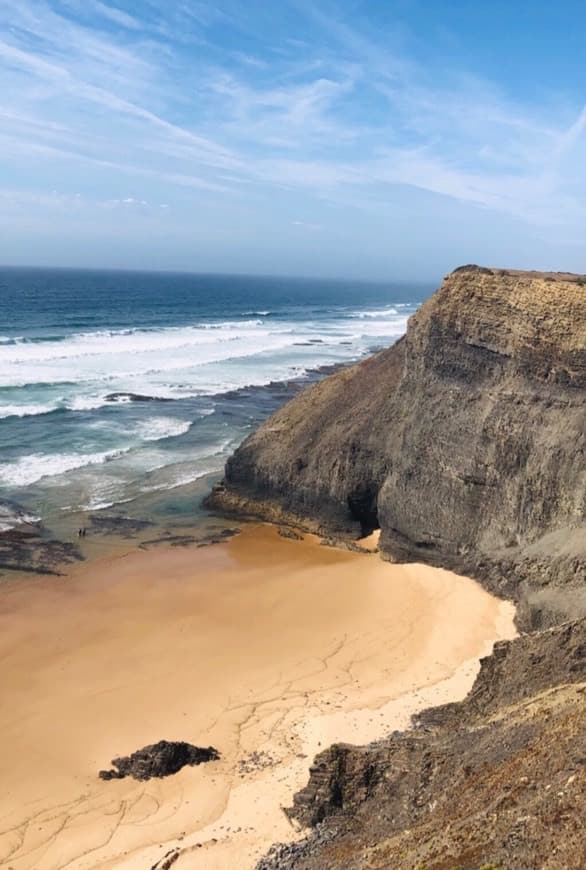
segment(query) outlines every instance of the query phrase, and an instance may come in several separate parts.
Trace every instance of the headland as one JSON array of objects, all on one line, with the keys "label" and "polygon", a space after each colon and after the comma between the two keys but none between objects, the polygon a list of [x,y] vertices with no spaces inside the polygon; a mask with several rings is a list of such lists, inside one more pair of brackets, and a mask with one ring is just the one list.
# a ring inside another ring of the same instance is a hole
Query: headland
[{"label": "headland", "polygon": [[[210,507],[243,523],[241,532],[209,547],[169,540],[68,566],[65,574],[8,581],[0,590],[3,685],[1,762],[7,784],[0,806],[0,863],[15,870],[110,867],[258,867],[268,870],[402,866],[424,868],[582,867],[586,846],[586,769],[583,751],[586,679],[586,278],[468,266],[456,270],[410,320],[406,336],[391,347],[304,390],[244,441],[208,500]],[[99,779],[112,760],[164,739],[215,748],[220,756],[160,780]]]}]

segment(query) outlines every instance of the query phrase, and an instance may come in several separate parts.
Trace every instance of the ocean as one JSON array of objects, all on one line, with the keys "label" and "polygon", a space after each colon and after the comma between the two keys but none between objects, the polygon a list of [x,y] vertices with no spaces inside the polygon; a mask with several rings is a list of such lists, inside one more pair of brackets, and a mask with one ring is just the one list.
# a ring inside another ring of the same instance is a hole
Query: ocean
[{"label": "ocean", "polygon": [[305,383],[320,377],[329,367],[354,361],[396,340],[405,330],[408,317],[433,288],[419,285],[219,275],[1,268],[0,273],[0,501],[20,507],[0,513],[2,530],[22,517],[35,518],[60,531],[79,522],[79,514],[115,511],[133,516],[156,515],[162,524],[170,517],[188,519],[194,509],[198,481],[220,474],[226,459],[248,433]]}]

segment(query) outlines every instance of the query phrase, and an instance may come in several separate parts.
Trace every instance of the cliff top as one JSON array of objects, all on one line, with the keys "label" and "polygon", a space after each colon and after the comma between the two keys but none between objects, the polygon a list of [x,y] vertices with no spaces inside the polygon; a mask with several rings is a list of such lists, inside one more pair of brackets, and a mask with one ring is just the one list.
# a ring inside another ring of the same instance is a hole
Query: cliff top
[{"label": "cliff top", "polygon": [[413,319],[413,324],[424,326],[427,320],[440,321],[467,343],[478,343],[486,349],[512,356],[530,350],[541,355],[554,349],[555,356],[586,350],[586,276],[563,273],[492,269],[475,265],[465,265],[456,269],[444,279],[441,289],[423,304]]},{"label": "cliff top", "polygon": [[586,274],[580,274],[568,272],[561,272],[530,270],[521,270],[505,268],[486,267],[475,264],[467,264],[456,268],[447,276],[465,273],[473,273],[497,276],[501,277],[512,276],[523,279],[532,280],[543,280],[549,283],[563,282],[564,283],[586,284]]}]

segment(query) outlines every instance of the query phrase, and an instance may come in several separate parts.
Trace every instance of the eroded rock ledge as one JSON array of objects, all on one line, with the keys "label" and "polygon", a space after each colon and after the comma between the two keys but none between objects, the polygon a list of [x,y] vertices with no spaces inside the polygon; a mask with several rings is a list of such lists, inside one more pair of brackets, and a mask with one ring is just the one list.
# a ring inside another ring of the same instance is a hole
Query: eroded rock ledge
[{"label": "eroded rock ledge", "polygon": [[494,654],[484,660],[472,692],[464,702],[428,710],[418,717],[413,731],[393,734],[389,739],[366,747],[334,745],[316,757],[307,786],[296,797],[290,815],[315,831],[301,843],[277,847],[259,864],[259,870],[320,870],[325,867],[352,870],[388,867],[475,870],[483,866],[494,868],[582,868],[586,845],[586,619],[496,645]]},{"label": "eroded rock ledge", "polygon": [[381,551],[389,559],[423,561],[455,569],[479,578],[492,590],[517,600],[522,628],[541,628],[586,613],[586,285],[581,276],[495,270],[466,265],[446,277],[440,290],[412,316],[405,338],[356,366],[345,368],[298,395],[249,437],[227,463],[224,482],[210,496],[210,505],[223,511],[288,521],[344,536],[381,526]]},{"label": "eroded rock ledge", "polygon": [[69,542],[60,541],[54,538],[37,517],[31,516],[20,505],[8,500],[0,500],[0,578],[7,571],[19,571],[29,573],[51,575],[59,574],[64,567],[84,558],[77,546]]}]

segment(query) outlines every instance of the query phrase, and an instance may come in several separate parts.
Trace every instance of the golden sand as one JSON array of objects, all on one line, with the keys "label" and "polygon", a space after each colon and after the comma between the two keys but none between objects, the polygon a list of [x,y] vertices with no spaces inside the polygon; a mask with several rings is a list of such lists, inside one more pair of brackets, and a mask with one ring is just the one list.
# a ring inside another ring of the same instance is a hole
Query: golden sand
[{"label": "golden sand", "polygon": [[[367,742],[408,725],[410,714],[431,704],[463,698],[475,677],[478,657],[488,652],[495,640],[514,635],[512,606],[495,600],[472,581],[428,566],[384,564],[376,553],[356,553],[322,546],[316,537],[298,541],[281,538],[272,526],[252,526],[227,543],[210,547],[141,551],[80,566],[63,578],[25,579],[0,587],[0,866],[17,870],[81,870],[85,868],[150,868],[171,850],[182,849],[176,868],[251,868],[273,842],[298,836],[282,810],[306,782],[313,755],[334,741]],[[96,774],[115,758],[162,739],[216,746],[223,758],[159,781],[101,781]]]}]

